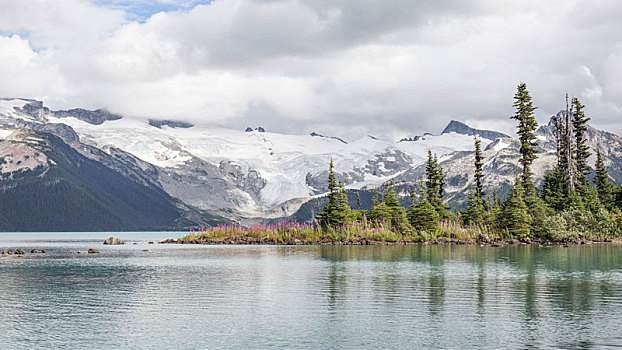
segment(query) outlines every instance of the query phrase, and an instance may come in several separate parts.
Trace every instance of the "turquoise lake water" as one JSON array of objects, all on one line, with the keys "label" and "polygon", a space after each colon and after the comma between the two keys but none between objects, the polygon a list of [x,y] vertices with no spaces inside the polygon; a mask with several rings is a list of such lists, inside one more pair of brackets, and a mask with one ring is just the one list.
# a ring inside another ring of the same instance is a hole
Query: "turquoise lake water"
[{"label": "turquoise lake water", "polygon": [[[470,246],[356,246],[352,247],[209,246],[148,244],[168,237],[177,238],[184,233],[114,233],[129,243],[123,246],[103,246],[102,241],[112,234],[100,233],[21,234],[0,234],[0,250],[44,248],[47,254],[0,258],[0,340],[3,348],[12,349],[409,349],[428,348],[459,349],[531,349],[552,348],[575,349],[622,348],[622,247],[609,245],[538,248],[529,246],[509,246],[501,248]],[[102,253],[94,255],[68,254],[69,250],[83,250],[97,248]]]}]

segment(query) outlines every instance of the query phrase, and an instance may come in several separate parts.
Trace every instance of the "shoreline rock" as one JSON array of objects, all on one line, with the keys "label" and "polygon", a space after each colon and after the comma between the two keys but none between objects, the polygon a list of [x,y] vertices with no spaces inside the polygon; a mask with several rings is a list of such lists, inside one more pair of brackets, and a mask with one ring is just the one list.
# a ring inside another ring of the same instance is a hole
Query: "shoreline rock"
[{"label": "shoreline rock", "polygon": [[87,250],[77,251],[69,251],[69,254],[98,254],[100,253],[99,250],[91,248]]},{"label": "shoreline rock", "polygon": [[125,243],[118,238],[116,237],[110,237],[104,241],[103,244],[106,245],[124,245]]}]

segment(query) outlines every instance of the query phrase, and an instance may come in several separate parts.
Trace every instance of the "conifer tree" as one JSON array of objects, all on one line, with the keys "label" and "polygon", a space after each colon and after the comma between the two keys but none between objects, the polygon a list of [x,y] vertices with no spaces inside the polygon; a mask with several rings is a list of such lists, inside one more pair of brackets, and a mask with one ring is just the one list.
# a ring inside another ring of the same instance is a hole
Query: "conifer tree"
[{"label": "conifer tree", "polygon": [[534,111],[537,107],[533,106],[530,94],[525,83],[520,83],[517,88],[517,92],[514,97],[515,101],[513,105],[516,109],[515,114],[510,118],[518,121],[517,131],[521,144],[520,151],[521,157],[518,162],[522,165],[522,182],[526,197],[533,195],[535,189],[532,179],[531,165],[536,158],[537,150],[537,145],[535,133],[534,133],[538,126],[534,116]]},{"label": "conifer tree", "polygon": [[557,211],[560,211],[568,207],[568,197],[565,191],[564,184],[559,167],[555,167],[554,169],[546,173],[544,177],[542,190],[541,191],[541,198],[549,207]]},{"label": "conifer tree", "polygon": [[[576,196],[575,192],[576,184],[576,165],[574,160],[575,152],[574,154],[573,136],[572,117],[574,113],[574,105],[569,104],[568,95],[566,93],[566,108],[564,112],[559,114],[556,117],[556,132],[558,155],[558,166],[564,188],[564,195],[569,198]],[[572,204],[570,200],[568,200],[568,204]]]},{"label": "conifer tree", "polygon": [[406,211],[401,205],[399,201],[396,197],[396,193],[394,187],[395,185],[393,180],[387,185],[386,192],[383,196],[383,200],[382,204],[386,205],[388,217],[383,220],[390,220],[391,224],[394,228],[398,228],[400,225],[404,224],[408,221]]},{"label": "conifer tree", "polygon": [[484,204],[482,199],[478,197],[474,191],[469,191],[468,195],[467,208],[462,213],[462,219],[465,224],[478,224],[484,222],[486,214],[484,207]]},{"label": "conifer tree", "polygon": [[414,190],[411,194],[412,202],[407,215],[408,220],[411,226],[416,230],[430,232],[434,231],[438,227],[439,215],[435,209],[423,195],[419,195],[422,199],[418,202],[416,202],[416,195]]},{"label": "conifer tree", "polygon": [[379,193],[377,188],[375,188],[374,191],[374,195],[372,197],[372,207],[375,206],[379,205]]},{"label": "conifer tree", "polygon": [[389,183],[385,184],[385,192],[383,196],[383,202],[389,206],[390,207],[401,207],[401,205],[398,200],[396,196],[396,193],[394,188],[395,184],[393,180],[392,179]]},{"label": "conifer tree", "polygon": [[596,175],[594,179],[600,201],[607,208],[611,208],[614,204],[614,190],[613,186],[609,180],[608,172],[604,163],[600,150],[597,150],[597,158],[595,168]]},{"label": "conifer tree", "polygon": [[323,227],[331,227],[344,224],[349,216],[349,209],[348,201],[343,184],[341,182],[337,185],[332,158],[329,165],[328,184],[329,194],[328,192],[328,203],[324,206],[323,211],[317,214],[316,218]]},{"label": "conifer tree", "polygon": [[[329,164],[328,185],[328,189],[330,194],[334,194],[338,188],[334,171],[334,164],[332,158],[331,159]],[[337,203],[335,197],[330,197],[329,195],[329,199],[333,199],[333,204]]]},{"label": "conifer tree", "polygon": [[475,163],[474,161],[475,168],[475,172],[474,176],[475,180],[475,191],[474,195],[482,201],[484,197],[483,186],[483,176],[484,178],[483,169],[483,157],[481,149],[481,141],[475,136]]},{"label": "conifer tree", "polygon": [[566,110],[557,114],[554,118],[555,124],[555,134],[557,145],[557,168],[562,186],[562,191],[560,195],[567,198],[573,194],[575,182],[574,173],[574,166],[572,149],[571,126],[570,119],[571,111],[568,102],[568,97],[566,94]]},{"label": "conifer tree", "polygon": [[426,191],[426,199],[438,213],[441,219],[448,219],[452,217],[452,214],[449,208],[443,203],[444,181],[443,168],[439,165],[437,156],[433,155],[431,151],[428,151],[428,160],[426,164],[426,179],[425,183]]},{"label": "conifer tree", "polygon": [[444,188],[445,184],[444,180],[443,169],[439,163],[436,154],[434,154],[434,162],[436,165],[436,170],[435,174],[438,193],[438,195],[437,193],[438,199],[442,201],[444,192]]},{"label": "conifer tree", "polygon": [[341,179],[339,182],[337,198],[337,215],[339,223],[342,224],[346,221],[350,214],[351,209],[349,205],[345,187]]},{"label": "conifer tree", "polygon": [[378,205],[374,205],[368,212],[368,218],[373,222],[377,224],[390,222],[391,216],[391,210],[384,202],[380,202]]},{"label": "conifer tree", "polygon": [[497,192],[496,189],[493,193],[492,201],[493,205],[493,206],[500,207],[500,200]]},{"label": "conifer tree", "polygon": [[511,234],[522,237],[527,237],[530,233],[532,217],[530,215],[524,199],[524,189],[519,177],[518,175],[507,199],[503,205],[501,215],[501,227],[506,228]]},{"label": "conifer tree", "polygon": [[589,150],[590,148],[587,144],[586,134],[587,128],[587,123],[591,118],[585,116],[583,109],[585,107],[576,97],[572,99],[573,112],[572,115],[572,123],[575,139],[574,156],[577,181],[581,184],[587,184],[587,176],[591,173],[592,169],[588,164],[588,159],[591,154]]},{"label": "conifer tree", "polygon": [[432,202],[437,199],[442,192],[442,185],[439,181],[439,170],[436,156],[433,156],[431,151],[428,149],[428,159],[426,165],[426,187],[427,199]]},{"label": "conifer tree", "polygon": [[494,191],[492,196],[489,195],[487,198],[487,203],[486,208],[489,210],[486,214],[488,222],[496,225],[500,216],[501,208],[497,193],[498,192]]}]

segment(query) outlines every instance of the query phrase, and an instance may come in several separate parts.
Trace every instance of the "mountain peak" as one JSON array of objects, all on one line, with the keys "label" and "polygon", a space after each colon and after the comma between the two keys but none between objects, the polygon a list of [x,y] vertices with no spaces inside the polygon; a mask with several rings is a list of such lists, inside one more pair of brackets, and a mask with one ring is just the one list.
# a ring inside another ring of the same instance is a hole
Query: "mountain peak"
[{"label": "mountain peak", "polygon": [[503,133],[494,131],[486,130],[475,129],[460,121],[452,120],[446,127],[441,134],[444,134],[454,132],[460,134],[472,136],[477,135],[482,138],[488,139],[492,141],[498,138],[504,138],[511,137]]},{"label": "mountain peak", "polygon": [[195,125],[187,122],[180,121],[166,120],[159,120],[149,119],[148,124],[151,126],[158,128],[162,128],[162,126],[167,126],[173,128],[190,128],[194,126]]}]

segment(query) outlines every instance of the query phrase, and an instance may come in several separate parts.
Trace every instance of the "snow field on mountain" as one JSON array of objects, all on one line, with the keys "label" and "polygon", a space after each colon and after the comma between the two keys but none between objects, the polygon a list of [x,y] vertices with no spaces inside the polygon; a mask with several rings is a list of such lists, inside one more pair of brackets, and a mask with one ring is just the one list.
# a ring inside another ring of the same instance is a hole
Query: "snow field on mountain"
[{"label": "snow field on mountain", "polygon": [[30,102],[22,99],[0,99],[0,116],[4,116],[19,119],[26,119],[24,115],[15,112],[15,108],[21,108]]},{"label": "snow field on mountain", "polygon": [[[335,171],[341,173],[364,167],[380,153],[402,151],[411,157],[413,167],[425,160],[429,148],[440,156],[458,150],[471,150],[473,146],[473,137],[452,133],[436,136],[427,136],[420,141],[395,143],[378,140],[367,136],[346,144],[331,138],[302,135],[289,135],[267,132],[247,132],[217,127],[172,128],[165,126],[160,129],[150,126],[143,120],[127,118],[106,122],[101,125],[93,125],[74,118],[49,118],[50,122],[69,124],[80,136],[82,142],[91,143],[98,147],[114,146],[130,153],[145,161],[164,168],[177,168],[195,156],[216,165],[221,161],[232,161],[246,171],[252,169],[257,171],[267,183],[260,193],[261,207],[269,208],[292,198],[307,197],[314,194],[314,190],[305,183],[307,174],[316,174],[328,169],[330,158],[334,161]],[[389,176],[376,176],[366,172],[364,181],[350,184],[349,189],[381,183],[398,174],[401,170]],[[389,155],[384,161],[395,161],[395,157]],[[384,164],[380,164],[380,169],[384,170]]]}]

